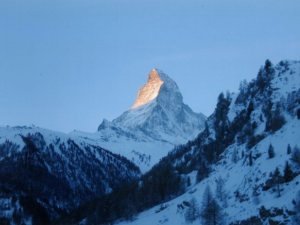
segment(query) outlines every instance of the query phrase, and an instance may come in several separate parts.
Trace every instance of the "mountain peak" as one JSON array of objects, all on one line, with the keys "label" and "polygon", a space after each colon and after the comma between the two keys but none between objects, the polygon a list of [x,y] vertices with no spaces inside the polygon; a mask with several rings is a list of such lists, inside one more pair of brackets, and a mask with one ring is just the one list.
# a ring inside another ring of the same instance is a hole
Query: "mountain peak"
[{"label": "mountain peak", "polygon": [[175,81],[162,71],[157,69],[152,69],[149,74],[147,82],[140,89],[136,100],[130,110],[125,112],[110,123],[105,122],[98,127],[98,131],[106,130],[110,127],[126,129],[126,131],[130,131],[135,134],[140,132],[144,136],[158,140],[174,144],[183,143],[191,138],[196,136],[204,126],[205,117],[202,113],[194,113],[190,107],[183,103],[183,97]]},{"label": "mountain peak", "polygon": [[[136,99],[131,109],[135,109],[145,105],[149,103],[155,99],[161,100],[165,99],[166,101],[167,99],[172,100],[173,104],[175,102],[182,104],[182,96],[176,83],[167,75],[161,70],[157,69],[158,68],[153,68],[149,73],[147,83],[140,88]],[[176,101],[174,101],[174,96],[176,99]]]},{"label": "mountain peak", "polygon": [[160,89],[164,82],[161,78],[159,73],[157,69],[155,69],[155,68],[151,70],[149,74],[147,83],[139,90],[137,97],[132,107],[130,108],[134,109],[144,105],[150,102],[156,98],[158,96]]}]

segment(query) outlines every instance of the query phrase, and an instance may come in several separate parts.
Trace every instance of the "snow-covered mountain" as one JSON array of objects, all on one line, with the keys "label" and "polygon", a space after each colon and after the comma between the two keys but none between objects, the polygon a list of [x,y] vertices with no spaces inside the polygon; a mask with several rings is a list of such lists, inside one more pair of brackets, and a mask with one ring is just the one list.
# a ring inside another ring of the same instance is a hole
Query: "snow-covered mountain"
[{"label": "snow-covered mountain", "polygon": [[124,157],[114,154],[98,146],[90,144],[81,139],[72,137],[66,134],[43,129],[36,127],[0,127],[0,216],[3,220],[0,224],[7,218],[19,218],[20,223],[47,224],[49,219],[53,219],[75,208],[84,203],[104,194],[109,193],[123,182],[127,182],[136,179],[140,176],[140,172],[139,168]]},{"label": "snow-covered mountain", "polygon": [[116,211],[115,205],[126,206],[126,210],[121,210],[118,215],[110,214],[98,219],[92,216],[101,213],[101,208],[89,212],[86,217],[82,217],[81,224],[104,224],[117,219],[117,224],[124,225],[137,225],[159,224],[172,225],[197,224],[244,225],[298,225],[300,221],[300,87],[300,61],[282,61],[275,66],[267,59],[264,66],[260,68],[257,78],[248,83],[242,81],[239,93],[220,94],[214,113],[207,120],[205,128],[196,138],[185,145],[177,147],[165,157],[135,184],[123,189],[131,191],[115,192],[119,199],[114,199],[114,194],[109,198],[114,203],[108,206],[112,212]]},{"label": "snow-covered mountain", "polygon": [[[98,128],[98,133],[91,139],[97,139],[101,145],[117,153],[124,155],[139,165],[144,172],[149,169],[171,150],[175,145],[182,144],[196,137],[197,135],[204,127],[205,115],[193,112],[190,107],[183,103],[183,98],[176,83],[167,75],[158,69],[154,69],[150,71],[147,83],[139,90],[137,98],[130,109],[117,118],[110,122],[105,119]],[[86,136],[83,132],[80,136]]]}]

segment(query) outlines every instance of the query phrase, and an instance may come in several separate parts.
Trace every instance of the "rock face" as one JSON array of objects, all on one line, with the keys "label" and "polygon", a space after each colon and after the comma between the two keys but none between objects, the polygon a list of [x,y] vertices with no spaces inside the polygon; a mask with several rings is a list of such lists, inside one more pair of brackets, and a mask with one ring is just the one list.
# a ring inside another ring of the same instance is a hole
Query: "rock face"
[{"label": "rock face", "polygon": [[139,90],[137,99],[136,100],[132,107],[132,109],[134,109],[144,105],[155,99],[158,95],[161,87],[164,82],[161,79],[156,69],[153,69],[150,73],[149,75],[148,82]]}]

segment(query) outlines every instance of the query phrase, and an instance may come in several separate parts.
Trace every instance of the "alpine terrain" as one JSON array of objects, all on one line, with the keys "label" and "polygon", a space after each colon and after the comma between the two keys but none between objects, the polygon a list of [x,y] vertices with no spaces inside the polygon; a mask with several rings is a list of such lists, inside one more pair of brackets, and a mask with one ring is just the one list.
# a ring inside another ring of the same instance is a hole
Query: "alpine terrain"
[{"label": "alpine terrain", "polygon": [[[125,183],[123,187],[102,198],[85,205],[61,220],[63,224],[105,224],[114,223],[122,225],[150,225],[154,224],[177,225],[190,224],[225,225],[270,225],[279,224],[283,225],[300,224],[300,84],[300,61],[282,61],[275,66],[268,59],[260,69],[256,78],[249,82],[242,82],[238,93],[221,93],[218,98],[214,113],[206,121],[205,129],[194,139],[183,145],[178,146],[165,157],[148,172],[143,175],[138,181]],[[144,96],[141,101],[136,101],[133,107],[145,107],[157,103],[152,101],[149,105],[143,106],[143,99],[151,99],[153,96],[143,95],[143,88],[139,96]],[[119,118],[112,124],[126,123],[130,111]],[[69,220],[77,215],[77,222]]]}]

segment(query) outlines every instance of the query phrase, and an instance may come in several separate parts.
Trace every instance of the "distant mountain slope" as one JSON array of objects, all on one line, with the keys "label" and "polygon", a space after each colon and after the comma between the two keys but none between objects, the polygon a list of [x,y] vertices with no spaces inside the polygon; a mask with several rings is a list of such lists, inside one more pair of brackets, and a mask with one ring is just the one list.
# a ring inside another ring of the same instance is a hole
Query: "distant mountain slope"
[{"label": "distant mountain slope", "polygon": [[[104,120],[98,128],[98,140],[96,134],[90,139],[96,139],[104,144],[101,145],[115,152],[124,155],[139,165],[143,171],[150,169],[158,160],[167,154],[175,145],[185,143],[189,140],[193,139],[204,127],[205,115],[194,113],[188,106],[183,103],[183,98],[176,83],[171,78],[161,71],[157,69],[153,69],[150,73],[147,83],[141,88],[133,107],[111,122]],[[87,136],[84,134],[78,134],[81,136]],[[147,163],[141,162],[141,159]]]},{"label": "distant mountain slope", "polygon": [[[35,224],[45,224],[51,219],[58,217],[61,213],[70,211],[81,204],[102,195],[110,192],[119,186],[122,182],[137,179],[140,175],[139,169],[132,163],[122,156],[116,155],[98,146],[89,144],[77,138],[73,138],[68,135],[35,127],[0,127],[0,217],[9,218],[13,216],[24,218],[23,222],[35,220]],[[41,222],[39,217],[44,217],[45,221]]]}]

